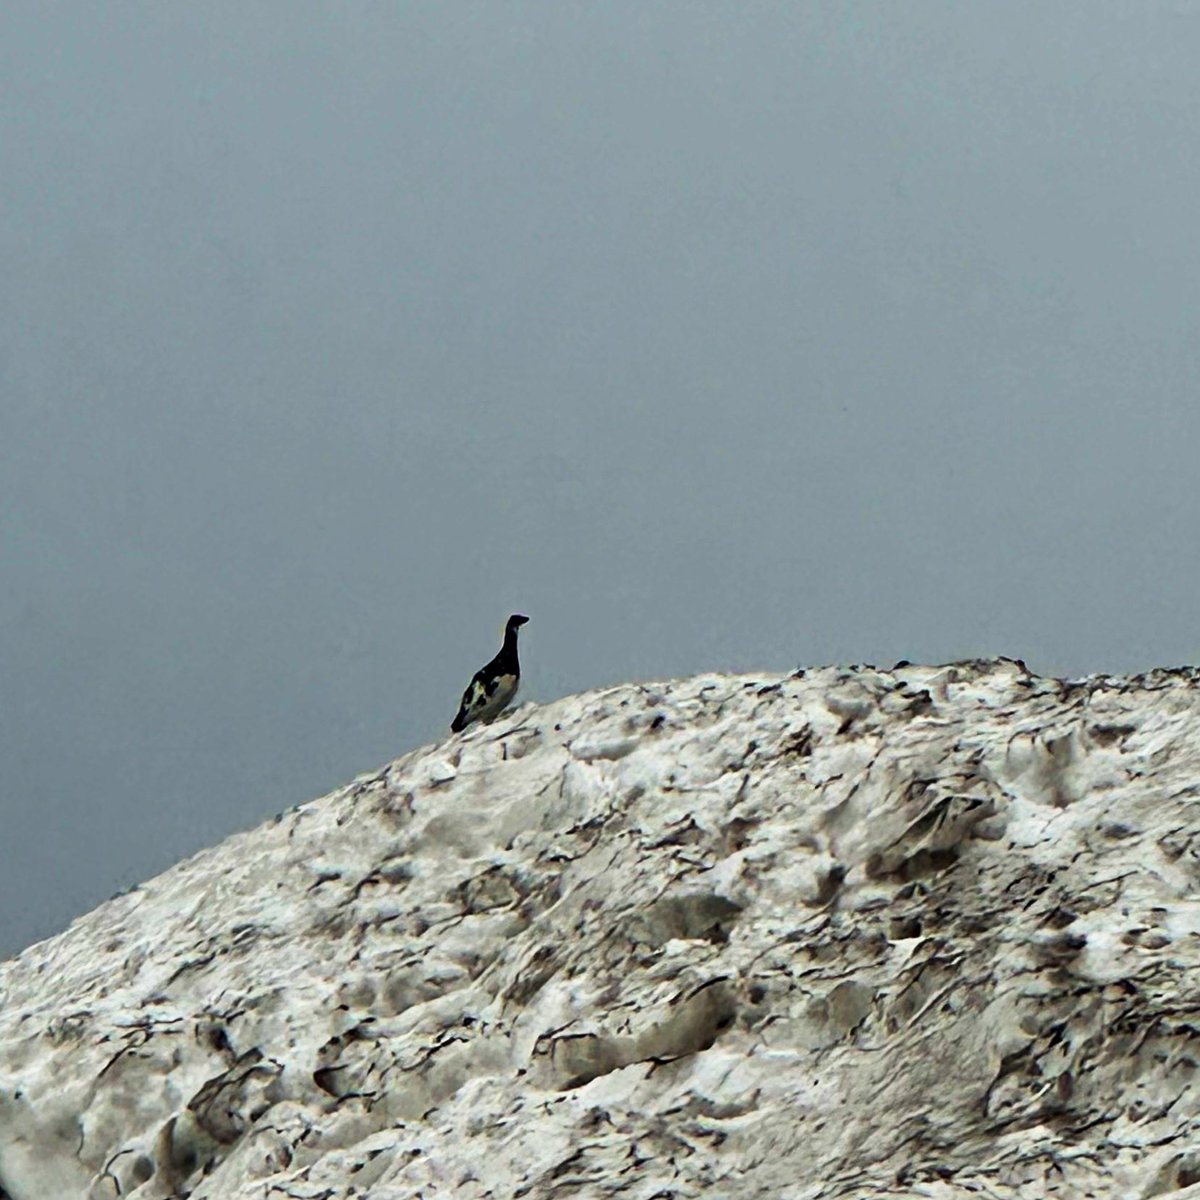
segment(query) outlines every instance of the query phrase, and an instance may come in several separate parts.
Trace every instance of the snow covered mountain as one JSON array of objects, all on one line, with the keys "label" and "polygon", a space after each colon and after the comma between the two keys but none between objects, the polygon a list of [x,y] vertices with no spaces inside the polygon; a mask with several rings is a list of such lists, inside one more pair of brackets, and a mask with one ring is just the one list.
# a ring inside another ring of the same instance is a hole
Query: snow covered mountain
[{"label": "snow covered mountain", "polygon": [[624,686],[527,709],[432,746],[186,861],[0,967],[0,1185],[10,1200],[189,1197],[198,1200],[617,1197],[1200,1197],[1200,675],[1190,669],[1063,683],[1003,660],[930,667],[820,669],[787,677],[704,676],[672,684]]}]

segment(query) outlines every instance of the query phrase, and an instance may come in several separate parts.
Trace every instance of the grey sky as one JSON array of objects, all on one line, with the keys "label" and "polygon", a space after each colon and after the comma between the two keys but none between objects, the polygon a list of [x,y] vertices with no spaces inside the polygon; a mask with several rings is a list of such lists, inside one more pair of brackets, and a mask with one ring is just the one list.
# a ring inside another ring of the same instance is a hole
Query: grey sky
[{"label": "grey sky", "polygon": [[538,700],[629,678],[834,661],[932,660],[1003,651],[1047,672],[1123,671],[1196,659],[1200,301],[1200,4],[1191,0],[820,3],[356,3],[52,4],[41,0],[0,10],[0,643],[3,769],[0,952],[11,951],[187,853],[444,733],[469,674],[496,650],[505,615],[524,610],[525,697]]}]

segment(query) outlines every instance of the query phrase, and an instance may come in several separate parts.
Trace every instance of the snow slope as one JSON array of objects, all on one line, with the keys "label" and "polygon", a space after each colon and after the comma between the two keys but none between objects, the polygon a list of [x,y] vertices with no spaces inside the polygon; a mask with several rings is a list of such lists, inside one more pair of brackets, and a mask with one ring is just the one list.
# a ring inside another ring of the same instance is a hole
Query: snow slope
[{"label": "snow slope", "polygon": [[196,1200],[611,1197],[1200,1197],[1200,676],[1189,670],[1068,682],[1032,677],[1020,664],[1001,660],[932,667],[822,669],[791,677],[705,676],[663,685],[627,685],[531,709],[407,755],[380,772],[193,857],[0,967],[0,1185],[11,1200],[192,1197]]}]

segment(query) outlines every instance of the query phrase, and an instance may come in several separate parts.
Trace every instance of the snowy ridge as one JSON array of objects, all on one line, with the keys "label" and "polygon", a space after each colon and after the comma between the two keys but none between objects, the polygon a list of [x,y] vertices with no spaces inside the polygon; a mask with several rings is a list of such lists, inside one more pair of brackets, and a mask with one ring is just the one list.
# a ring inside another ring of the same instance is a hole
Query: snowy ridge
[{"label": "snowy ridge", "polygon": [[1200,1197],[1200,686],[1191,669],[1063,683],[999,660],[930,667],[822,669],[789,677],[704,676],[671,684],[623,686],[529,709],[401,758],[382,771],[195,856],[0,967],[0,1186],[11,1200],[188,1197],[198,1200],[613,1197]]}]

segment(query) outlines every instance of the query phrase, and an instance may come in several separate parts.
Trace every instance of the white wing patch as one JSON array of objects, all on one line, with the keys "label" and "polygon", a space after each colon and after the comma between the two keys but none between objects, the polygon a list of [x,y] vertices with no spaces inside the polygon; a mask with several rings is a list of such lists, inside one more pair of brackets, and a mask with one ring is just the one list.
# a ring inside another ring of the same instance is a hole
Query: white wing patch
[{"label": "white wing patch", "polygon": [[486,682],[477,678],[472,681],[463,696],[461,710],[464,727],[477,722],[490,723],[513,701],[518,689],[518,678],[513,675],[503,675]]}]

